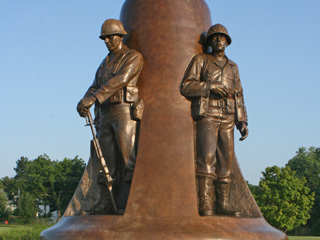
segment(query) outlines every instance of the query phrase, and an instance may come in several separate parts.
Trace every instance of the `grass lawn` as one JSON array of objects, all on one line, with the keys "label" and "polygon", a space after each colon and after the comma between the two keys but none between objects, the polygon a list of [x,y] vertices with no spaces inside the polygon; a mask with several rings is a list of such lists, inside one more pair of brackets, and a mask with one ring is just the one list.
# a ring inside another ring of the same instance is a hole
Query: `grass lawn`
[{"label": "grass lawn", "polygon": [[0,225],[0,237],[2,233],[9,231],[17,230],[21,230],[26,228],[26,226],[14,225]]},{"label": "grass lawn", "polygon": [[306,236],[289,236],[289,240],[320,240],[320,237]]},{"label": "grass lawn", "polygon": [[25,239],[32,240],[36,240],[40,239],[40,233],[45,229],[53,225],[51,224],[35,224],[33,225],[0,225],[0,240],[20,240]]}]

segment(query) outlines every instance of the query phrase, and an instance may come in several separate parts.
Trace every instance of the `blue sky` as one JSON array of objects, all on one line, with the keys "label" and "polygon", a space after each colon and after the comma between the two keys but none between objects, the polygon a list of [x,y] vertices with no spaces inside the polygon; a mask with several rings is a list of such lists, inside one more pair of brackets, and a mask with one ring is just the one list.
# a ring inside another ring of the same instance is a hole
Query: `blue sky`
[{"label": "blue sky", "polygon": [[[1,162],[0,177],[8,176],[13,177],[16,160],[23,156],[33,159],[45,153],[55,160],[61,160],[65,157],[72,158],[77,155],[87,161],[89,154],[89,142],[91,134],[88,128],[83,127],[85,123],[76,112],[76,105],[92,81],[98,66],[107,53],[106,47],[98,37],[102,22],[108,18],[119,18],[123,0],[70,0],[66,1],[58,0],[29,0],[0,0],[0,79],[1,83],[0,106],[1,110],[0,125],[0,156]],[[266,167],[275,165],[284,166],[300,147],[320,146],[319,107],[320,70],[317,60],[320,54],[319,40],[320,32],[320,16],[318,12],[320,8],[320,0],[285,0],[279,1],[233,0],[225,1],[207,0],[212,16],[212,23],[221,23],[227,27],[233,41],[226,51],[228,57],[238,64],[244,90],[249,119],[249,137],[245,142],[236,142],[236,151],[244,176],[250,183],[257,184],[262,172]],[[236,139],[240,136],[236,132]]]}]

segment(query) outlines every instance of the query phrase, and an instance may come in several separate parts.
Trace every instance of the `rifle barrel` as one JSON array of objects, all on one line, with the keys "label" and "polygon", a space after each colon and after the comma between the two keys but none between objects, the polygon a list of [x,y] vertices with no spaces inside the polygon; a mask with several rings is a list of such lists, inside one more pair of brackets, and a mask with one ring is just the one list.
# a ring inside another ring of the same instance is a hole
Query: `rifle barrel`
[{"label": "rifle barrel", "polygon": [[86,119],[90,126],[93,136],[93,141],[97,156],[99,159],[104,173],[107,180],[107,184],[109,192],[111,203],[116,213],[118,213],[118,211],[113,194],[112,189],[112,179],[110,175],[109,170],[107,166],[106,162],[103,156],[102,152],[98,139],[97,139],[93,125],[93,119],[90,110],[88,111],[88,115]]}]

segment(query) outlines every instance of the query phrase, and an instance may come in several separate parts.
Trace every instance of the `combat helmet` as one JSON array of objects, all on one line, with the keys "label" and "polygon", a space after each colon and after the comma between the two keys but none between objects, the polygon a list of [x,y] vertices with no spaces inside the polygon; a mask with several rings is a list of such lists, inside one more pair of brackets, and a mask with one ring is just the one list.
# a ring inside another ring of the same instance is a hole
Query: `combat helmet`
[{"label": "combat helmet", "polygon": [[210,45],[210,41],[212,36],[216,34],[221,34],[225,36],[227,40],[228,44],[229,45],[230,45],[232,41],[230,36],[229,35],[227,30],[223,25],[219,24],[214,24],[216,25],[211,26],[208,31],[207,33],[206,40],[206,44],[209,45]]},{"label": "combat helmet", "polygon": [[106,36],[111,35],[127,35],[127,33],[124,28],[122,23],[121,22],[121,21],[114,19],[107,19],[102,25],[101,29],[101,33],[99,37],[100,39],[104,40]]}]

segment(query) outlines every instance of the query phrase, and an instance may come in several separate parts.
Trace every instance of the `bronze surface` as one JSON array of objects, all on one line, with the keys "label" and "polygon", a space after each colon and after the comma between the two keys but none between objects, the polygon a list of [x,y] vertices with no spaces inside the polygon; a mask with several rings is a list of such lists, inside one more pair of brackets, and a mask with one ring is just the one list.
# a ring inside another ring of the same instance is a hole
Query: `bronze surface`
[{"label": "bronze surface", "polygon": [[[140,53],[133,49],[129,48],[123,44],[123,36],[127,34],[120,20],[108,19],[103,23],[100,37],[104,42],[110,53],[103,60],[96,73],[94,81],[78,104],[77,111],[81,117],[88,117],[90,107],[95,104],[94,110],[95,116],[94,122],[97,132],[97,137],[93,141],[97,155],[91,156],[93,163],[100,163],[101,174],[96,172],[91,175],[101,175],[98,179],[98,183],[101,187],[101,192],[108,188],[108,195],[102,194],[98,197],[99,201],[89,207],[89,212],[87,205],[80,204],[81,207],[79,211],[89,214],[121,214],[124,212],[135,167],[138,138],[138,132],[142,111],[138,114],[136,108],[142,100],[139,100],[138,89],[136,84],[143,67],[143,58]],[[93,193],[89,196],[91,203]]]},{"label": "bronze surface", "polygon": [[211,46],[212,51],[207,53],[201,53],[194,56],[187,68],[180,88],[181,94],[191,101],[191,113],[196,125],[196,171],[198,180],[199,206],[199,214],[202,216],[214,216],[214,210],[216,214],[241,217],[246,215],[242,214],[240,210],[233,207],[229,202],[229,195],[234,194],[230,189],[232,175],[231,168],[234,157],[234,129],[236,125],[242,136],[240,140],[244,140],[248,135],[248,123],[242,88],[237,64],[228,58],[225,53],[225,50],[231,42],[231,38],[228,33],[227,29],[221,24],[216,24],[209,28],[206,39],[207,45]]},{"label": "bronze surface", "polygon": [[206,31],[211,25],[211,18],[209,10],[205,2],[200,0],[127,0],[124,4],[121,14],[121,19],[128,34],[123,41],[131,48],[138,50],[143,56],[145,61],[144,68],[138,82],[141,97],[145,102],[145,108],[140,131],[137,161],[130,193],[124,216],[103,215],[99,216],[75,216],[78,208],[90,193],[90,189],[95,187],[91,184],[92,174],[89,161],[88,167],[71,203],[64,216],[58,224],[42,233],[43,239],[149,239],[199,239],[224,240],[228,239],[263,240],[284,240],[288,238],[284,234],[270,226],[262,217],[245,183],[235,157],[232,167],[232,181],[231,190],[234,194],[230,195],[230,203],[240,208],[244,217],[239,218],[227,217],[200,217],[198,213],[198,205],[195,170],[194,125],[191,115],[189,101],[180,95],[180,85],[186,66],[194,55],[201,52],[203,47],[199,42],[202,32]]},{"label": "bronze surface", "polygon": [[144,240],[172,240],[176,239],[193,240],[284,240],[288,239],[284,234],[274,230],[271,226],[267,224],[263,218],[251,219],[223,217],[201,217],[172,219],[164,218],[128,218],[124,216],[106,216],[64,217],[60,222],[45,233],[45,239],[65,240],[105,239],[121,239]]}]

